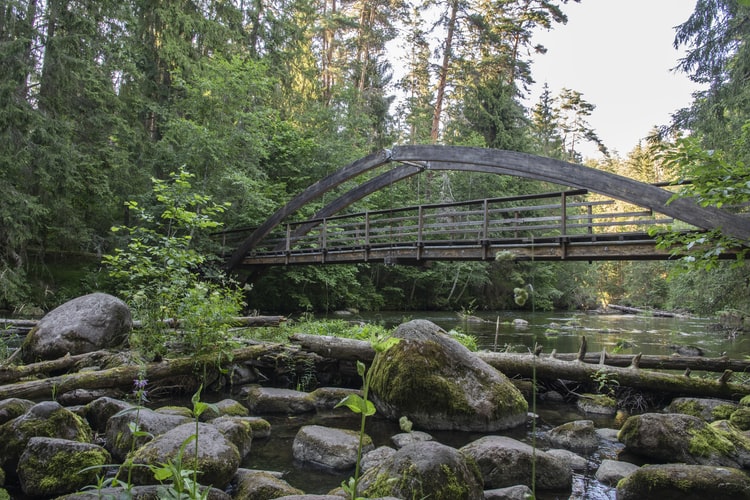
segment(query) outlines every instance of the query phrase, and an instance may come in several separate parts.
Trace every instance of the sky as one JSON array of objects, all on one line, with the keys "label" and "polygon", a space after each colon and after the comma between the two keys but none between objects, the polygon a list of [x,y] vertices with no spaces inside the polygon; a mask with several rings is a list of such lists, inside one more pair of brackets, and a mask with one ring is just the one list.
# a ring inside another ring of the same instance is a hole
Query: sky
[{"label": "sky", "polygon": [[[555,97],[564,87],[580,92],[584,100],[596,107],[587,121],[610,151],[615,150],[624,158],[656,126],[669,124],[672,113],[692,103],[692,92],[701,89],[682,73],[671,71],[685,52],[673,48],[675,27],[687,20],[695,6],[695,0],[582,0],[580,3],[569,2],[562,6],[569,23],[535,34],[534,43],[540,43],[548,49],[547,54],[535,56],[531,70],[534,83],[528,103],[531,107],[536,103],[545,83]],[[595,145],[580,148],[584,157],[601,158]]]}]

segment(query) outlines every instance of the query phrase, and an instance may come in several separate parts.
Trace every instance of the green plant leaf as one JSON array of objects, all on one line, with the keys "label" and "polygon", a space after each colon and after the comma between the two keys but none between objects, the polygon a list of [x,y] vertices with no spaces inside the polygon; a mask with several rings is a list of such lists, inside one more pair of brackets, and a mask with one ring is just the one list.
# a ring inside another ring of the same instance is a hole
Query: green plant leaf
[{"label": "green plant leaf", "polygon": [[343,406],[345,406],[353,412],[357,414],[364,414],[366,417],[375,414],[376,410],[373,403],[365,400],[357,394],[350,394],[335,406],[337,408]]}]

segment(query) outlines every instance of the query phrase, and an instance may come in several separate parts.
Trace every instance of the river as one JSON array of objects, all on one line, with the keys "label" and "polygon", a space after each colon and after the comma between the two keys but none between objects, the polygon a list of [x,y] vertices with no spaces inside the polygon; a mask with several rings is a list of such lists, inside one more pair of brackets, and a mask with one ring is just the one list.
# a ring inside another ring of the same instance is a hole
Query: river
[{"label": "river", "polygon": [[[733,358],[743,358],[750,353],[750,344],[741,336],[731,339],[711,326],[716,321],[700,318],[668,318],[623,314],[608,315],[571,312],[480,312],[471,314],[482,321],[465,321],[457,313],[425,311],[362,313],[347,318],[393,327],[410,319],[427,319],[449,331],[453,329],[476,336],[479,349],[526,352],[538,343],[548,353],[555,349],[561,353],[578,352],[582,336],[586,336],[589,353],[603,349],[611,353],[629,354],[672,355],[676,346],[691,346],[700,348],[706,356],[718,356],[724,353]],[[349,474],[335,474],[313,470],[294,462],[291,450],[294,437],[300,426],[313,423],[355,429],[358,421],[340,417],[329,420],[323,414],[291,417],[270,417],[275,434],[271,440],[254,442],[253,452],[244,465],[251,468],[269,468],[286,471],[286,480],[310,493],[325,493],[340,483]],[[592,419],[598,427],[616,427],[614,419],[583,414],[570,404],[538,402],[538,430],[547,430],[562,423],[579,419]],[[593,470],[574,474],[573,491],[563,493],[537,492],[540,499],[615,500],[616,490],[593,479]],[[396,423],[384,421],[375,416],[368,422],[367,430],[376,445],[391,445],[390,436],[399,431]],[[430,432],[436,439],[444,444],[459,447],[479,437],[476,433],[452,432]],[[533,444],[530,426],[499,433]],[[599,450],[591,459],[617,458],[619,449],[616,445]],[[512,325],[514,319],[523,319],[529,323],[525,328]]]},{"label": "river", "polygon": [[[692,346],[701,349],[705,356],[717,357],[723,354],[736,359],[741,359],[750,354],[750,343],[743,334],[731,339],[726,332],[717,330],[715,320],[706,318],[676,317],[672,318],[627,314],[603,314],[572,312],[474,312],[471,316],[482,321],[467,321],[454,312],[411,311],[397,312],[365,313],[355,316],[363,321],[378,323],[388,327],[413,319],[427,319],[449,331],[453,329],[476,337],[479,349],[494,351],[528,352],[536,344],[542,344],[543,352],[550,353],[553,349],[560,353],[578,352],[582,336],[587,339],[588,353],[606,349],[607,353],[657,355],[672,355],[677,346]],[[528,322],[527,327],[517,327],[512,323],[516,318]]]}]

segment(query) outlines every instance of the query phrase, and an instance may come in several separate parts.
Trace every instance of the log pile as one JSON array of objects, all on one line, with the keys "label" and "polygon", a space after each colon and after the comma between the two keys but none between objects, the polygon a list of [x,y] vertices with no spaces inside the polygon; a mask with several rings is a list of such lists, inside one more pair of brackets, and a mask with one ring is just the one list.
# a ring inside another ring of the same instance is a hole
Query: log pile
[{"label": "log pile", "polygon": [[[273,344],[257,344],[233,350],[218,358],[216,354],[163,360],[143,365],[129,365],[106,369],[80,371],[81,367],[104,366],[111,353],[103,351],[22,366],[0,365],[0,400],[12,397],[31,399],[46,398],[75,389],[131,388],[134,380],[142,375],[152,384],[164,379],[196,375],[197,367],[208,368],[216,373],[225,372],[238,363],[248,365],[260,370],[277,371],[280,365],[295,367],[315,365],[318,370],[337,370],[342,373],[351,372],[353,363],[358,360],[368,364],[374,359],[375,352],[367,341],[303,334],[290,336],[291,345]],[[673,396],[715,397],[737,399],[750,394],[750,385],[737,378],[736,373],[750,373],[750,362],[736,359],[669,356],[614,355],[586,352],[585,337],[578,353],[563,354],[534,352],[525,354],[481,352],[477,353],[480,358],[509,377],[545,381],[569,380],[590,383],[597,377],[605,376],[618,381],[618,385]],[[696,370],[708,375],[695,377]]]}]

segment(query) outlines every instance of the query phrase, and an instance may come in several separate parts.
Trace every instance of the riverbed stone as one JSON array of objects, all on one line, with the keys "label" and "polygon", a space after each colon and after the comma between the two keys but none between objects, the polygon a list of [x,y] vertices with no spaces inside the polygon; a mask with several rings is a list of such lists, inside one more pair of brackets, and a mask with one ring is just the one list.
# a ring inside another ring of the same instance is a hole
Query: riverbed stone
[{"label": "riverbed stone", "polygon": [[35,403],[29,400],[16,398],[7,398],[9,399],[0,400],[0,425],[26,413]]},{"label": "riverbed stone", "polygon": [[396,451],[395,449],[388,446],[380,446],[363,454],[360,466],[362,474],[363,473],[372,468],[380,464],[385,460],[393,455]]},{"label": "riverbed stone", "polygon": [[572,422],[568,422],[552,429],[547,433],[550,443],[555,447],[567,449],[578,453],[582,453],[586,454],[595,451],[599,445],[599,438],[593,421],[589,420],[577,420]]},{"label": "riverbed stone", "polygon": [[76,298],[65,303],[47,313],[27,335],[20,349],[21,359],[26,363],[59,358],[67,354],[76,355],[116,347],[123,344],[132,328],[132,318],[128,306],[121,300],[111,295],[100,293],[93,293]]},{"label": "riverbed stone", "polygon": [[[236,446],[228,439],[213,425],[204,423],[198,423],[190,422],[178,426],[156,437],[135,451],[131,455],[132,462],[135,466],[132,470],[134,484],[153,484],[155,481],[153,473],[149,468],[137,465],[160,464],[176,459],[184,443],[197,433],[197,441],[193,441],[184,448],[182,459],[183,467],[200,470],[199,482],[204,485],[219,488],[223,488],[228,485],[240,465],[240,455]],[[196,462],[196,448],[197,450],[197,465]]]},{"label": "riverbed stone", "polygon": [[680,464],[664,464],[660,465],[648,465],[641,467],[620,481],[617,485],[617,500],[640,500],[646,498],[693,500],[717,499],[721,498],[737,500],[750,499],[750,478],[741,470],[734,468],[715,466]]},{"label": "riverbed stone", "polygon": [[595,478],[602,483],[613,486],[617,485],[618,481],[639,469],[639,466],[628,462],[608,459],[604,459],[598,468],[595,474]]},{"label": "riverbed stone", "polygon": [[462,453],[476,462],[482,474],[485,489],[493,489],[519,485],[531,486],[532,462],[536,461],[536,488],[543,490],[555,490],[570,489],[572,482],[572,468],[563,459],[549,454],[541,450],[536,450],[529,445],[506,436],[484,436],[466,445],[460,449]]},{"label": "riverbed stone", "polygon": [[231,482],[231,487],[234,497],[238,499],[249,500],[265,500],[274,499],[290,495],[299,495],[304,494],[304,491],[297,489],[284,480],[268,472],[245,469],[239,468]]},{"label": "riverbed stone", "polygon": [[484,491],[484,500],[527,500],[533,498],[533,491],[527,485],[517,485],[504,488],[493,489]]},{"label": "riverbed stone", "polygon": [[84,419],[53,401],[46,401],[34,405],[24,414],[0,425],[0,467],[6,471],[15,472],[19,459],[29,441],[34,437],[48,437],[66,439],[81,442],[92,442],[92,430]]},{"label": "riverbed stone", "polygon": [[708,422],[719,420],[729,419],[731,415],[739,406],[737,403],[725,400],[708,398],[680,397],[672,400],[665,410],[668,413],[680,413],[690,415],[701,418]]},{"label": "riverbed stone", "polygon": [[313,399],[309,393],[288,389],[257,386],[244,387],[241,394],[244,403],[253,415],[282,414],[299,414],[315,411],[315,405]]},{"label": "riverbed stone", "polygon": [[377,353],[371,368],[371,388],[372,400],[380,413],[394,421],[405,415],[415,426],[425,430],[455,430],[489,432],[516,427],[526,422],[528,405],[522,394],[508,379],[450,336],[438,326],[428,320],[413,320],[399,326],[394,333],[399,342],[386,351]]},{"label": "riverbed stone", "polygon": [[675,414],[648,413],[630,417],[625,422],[619,433],[619,439],[625,446],[627,451],[659,462],[682,462],[687,464],[721,466],[741,468],[750,466],[750,439],[726,421],[719,421],[709,424],[699,417],[683,414]]},{"label": "riverbed stone", "polygon": [[617,400],[614,398],[607,395],[599,394],[582,394],[576,402],[577,408],[583,412],[588,414],[607,415],[614,416],[617,412]]},{"label": "riverbed stone", "polygon": [[430,434],[422,431],[410,431],[412,432],[401,433],[393,435],[391,439],[396,448],[401,448],[406,445],[414,442],[421,441],[429,441],[434,439]]},{"label": "riverbed stone", "polygon": [[237,447],[241,459],[243,459],[250,453],[253,437],[253,432],[251,423],[242,417],[223,416],[211,420],[210,424],[214,426]]},{"label": "riverbed stone", "polygon": [[[293,442],[293,455],[296,460],[319,467],[341,471],[351,469],[356,465],[359,442],[359,433],[346,429],[341,429],[316,425],[306,425],[299,429]],[[363,454],[374,448],[371,438],[365,434],[363,444]]]},{"label": "riverbed stone", "polygon": [[567,463],[573,471],[579,471],[592,470],[596,468],[596,466],[594,462],[570,450],[560,449],[552,449],[546,450],[546,453],[554,457],[561,459],[563,463]]},{"label": "riverbed stone", "polygon": [[369,469],[360,479],[360,494],[365,498],[392,497],[404,499],[419,498],[429,498],[433,500],[480,500],[484,498],[481,472],[475,463],[468,457],[456,449],[435,441],[425,441],[412,443],[398,450],[379,465]]},{"label": "riverbed stone", "polygon": [[[162,500],[166,498],[173,498],[166,490],[167,486],[163,485],[140,485],[133,486],[127,491],[123,488],[115,487],[104,488],[100,490],[91,490],[72,493],[64,496],[59,497],[55,500],[91,500],[114,499],[143,500]],[[206,500],[234,500],[229,494],[219,489],[202,486],[198,488],[201,494],[207,490],[208,492]]]},{"label": "riverbed stone", "polygon": [[[115,459],[123,461],[130,451],[140,447],[152,439],[182,424],[192,421],[189,417],[182,415],[175,415],[158,412],[147,408],[134,407],[113,416],[108,420],[105,433],[106,441],[105,446]],[[134,435],[132,424],[136,424],[140,435]]]},{"label": "riverbed stone", "polygon": [[[337,404],[339,403],[348,396],[354,394],[361,396],[361,391],[357,389],[332,387],[321,387],[312,391],[309,395],[311,397],[314,408],[318,411],[325,410],[334,410]],[[347,408],[342,407],[338,409],[343,413],[349,411]]]},{"label": "riverbed stone", "polygon": [[101,474],[101,470],[96,468],[111,463],[110,454],[103,448],[95,444],[85,443],[64,439],[41,437],[35,437],[30,439],[24,451],[19,460],[17,471],[23,492],[28,496],[49,498],[78,490],[90,484],[96,484],[97,476]]},{"label": "riverbed stone", "polygon": [[90,426],[96,431],[100,433],[106,432],[107,422],[115,415],[119,413],[133,408],[132,404],[122,400],[106,396],[98,398],[85,405],[84,410],[84,415]]}]

